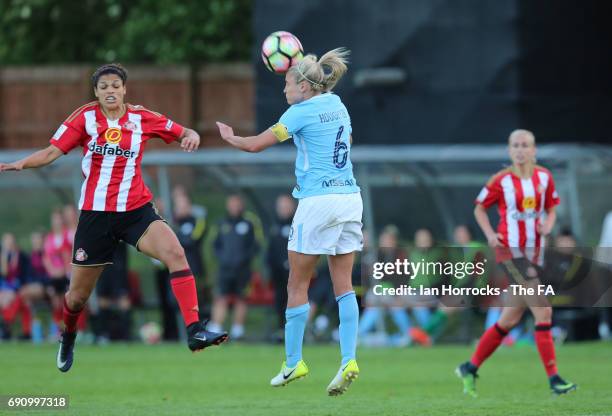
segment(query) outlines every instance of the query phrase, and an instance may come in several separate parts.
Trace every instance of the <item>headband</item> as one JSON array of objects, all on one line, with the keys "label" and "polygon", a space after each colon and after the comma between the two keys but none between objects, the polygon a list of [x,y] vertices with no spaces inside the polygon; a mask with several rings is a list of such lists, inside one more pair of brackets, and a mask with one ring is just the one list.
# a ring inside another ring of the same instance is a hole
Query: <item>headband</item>
[{"label": "headband", "polygon": [[296,66],[296,69],[302,77],[314,86],[323,88],[324,85],[320,83],[318,83],[310,79],[300,70],[299,66]]}]

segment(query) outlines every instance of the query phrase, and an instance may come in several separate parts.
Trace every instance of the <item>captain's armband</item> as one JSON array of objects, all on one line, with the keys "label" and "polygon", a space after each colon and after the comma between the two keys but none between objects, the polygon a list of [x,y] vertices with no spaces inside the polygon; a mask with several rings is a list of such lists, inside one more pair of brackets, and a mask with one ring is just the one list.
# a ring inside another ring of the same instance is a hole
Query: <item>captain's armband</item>
[{"label": "captain's armband", "polygon": [[279,142],[283,142],[291,137],[286,126],[283,124],[279,122],[270,127],[270,129]]}]

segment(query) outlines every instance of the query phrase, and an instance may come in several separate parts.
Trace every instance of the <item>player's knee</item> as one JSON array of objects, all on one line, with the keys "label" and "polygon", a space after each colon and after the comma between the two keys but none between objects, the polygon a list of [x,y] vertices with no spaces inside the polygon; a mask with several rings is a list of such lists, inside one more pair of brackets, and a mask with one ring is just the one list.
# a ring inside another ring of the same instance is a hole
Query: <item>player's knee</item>
[{"label": "player's knee", "polygon": [[308,289],[309,283],[308,281],[305,282],[299,279],[294,278],[290,278],[288,281],[287,286],[287,292],[289,297],[294,296],[302,293]]},{"label": "player's knee", "polygon": [[548,323],[552,321],[552,307],[539,307],[534,314],[537,322],[539,323],[543,322],[544,323]]},{"label": "player's knee", "polygon": [[183,248],[180,244],[174,244],[165,251],[164,259],[162,259],[167,266],[177,265],[177,264],[186,262],[185,252]]},{"label": "player's knee", "polygon": [[89,293],[87,291],[76,289],[71,289],[66,294],[66,303],[69,308],[74,311],[83,309],[89,297]]},{"label": "player's knee", "polygon": [[516,317],[512,316],[513,317],[504,317],[497,322],[498,325],[503,329],[507,331],[511,330],[512,329],[518,325],[521,319],[521,316]]},{"label": "player's knee", "polygon": [[500,327],[501,327],[507,331],[508,331],[514,328],[519,324],[520,320],[521,319],[510,319],[506,321],[501,323],[500,322]]}]

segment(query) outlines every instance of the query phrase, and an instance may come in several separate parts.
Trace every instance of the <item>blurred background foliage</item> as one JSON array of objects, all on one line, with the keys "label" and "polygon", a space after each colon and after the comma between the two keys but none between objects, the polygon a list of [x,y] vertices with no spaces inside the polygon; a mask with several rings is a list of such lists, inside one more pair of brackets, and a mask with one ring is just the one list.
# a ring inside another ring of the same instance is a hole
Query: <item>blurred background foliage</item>
[{"label": "blurred background foliage", "polygon": [[248,0],[191,0],[176,2],[158,0],[0,0],[0,64],[5,65],[116,61],[163,64],[196,63],[249,60],[253,37],[251,28],[252,2]]}]

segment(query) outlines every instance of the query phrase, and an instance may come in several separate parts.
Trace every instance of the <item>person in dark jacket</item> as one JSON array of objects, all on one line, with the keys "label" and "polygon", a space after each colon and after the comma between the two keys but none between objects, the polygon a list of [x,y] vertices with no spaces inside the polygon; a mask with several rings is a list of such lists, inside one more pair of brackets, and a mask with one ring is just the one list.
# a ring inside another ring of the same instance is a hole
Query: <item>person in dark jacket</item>
[{"label": "person in dark jacket", "polygon": [[211,298],[206,282],[207,275],[203,253],[203,242],[208,228],[207,221],[207,211],[205,207],[198,205],[193,205],[191,199],[184,188],[177,186],[172,192],[174,225],[178,239],[185,252],[186,257],[197,283],[200,303],[200,317],[210,317],[210,308],[206,308]]},{"label": "person in dark jacket", "polygon": [[275,293],[275,310],[277,314],[279,334],[284,334],[285,316],[285,311],[287,303],[287,285],[289,274],[289,267],[287,246],[293,217],[296,208],[295,203],[292,197],[288,195],[280,195],[276,201],[276,216],[275,221],[270,230],[269,237],[269,241],[266,259],[270,274],[271,281],[274,287]]},{"label": "person in dark jacket", "polygon": [[195,276],[199,278],[203,278],[205,274],[204,261],[202,251],[202,245],[207,225],[206,218],[206,211],[204,210],[203,215],[194,212],[190,198],[187,194],[175,193],[173,196],[174,220],[178,239],[184,249],[189,264]]},{"label": "person in dark jacket", "polygon": [[233,194],[229,196],[226,202],[227,217],[218,224],[218,234],[214,242],[214,250],[218,265],[218,278],[217,283],[218,293],[214,303],[212,321],[210,328],[221,328],[225,320],[228,305],[230,300],[234,300],[234,309],[233,324],[229,335],[235,340],[244,337],[244,325],[247,309],[245,298],[245,290],[250,282],[251,272],[251,262],[258,250],[253,223],[244,217],[244,204],[241,196]]}]

